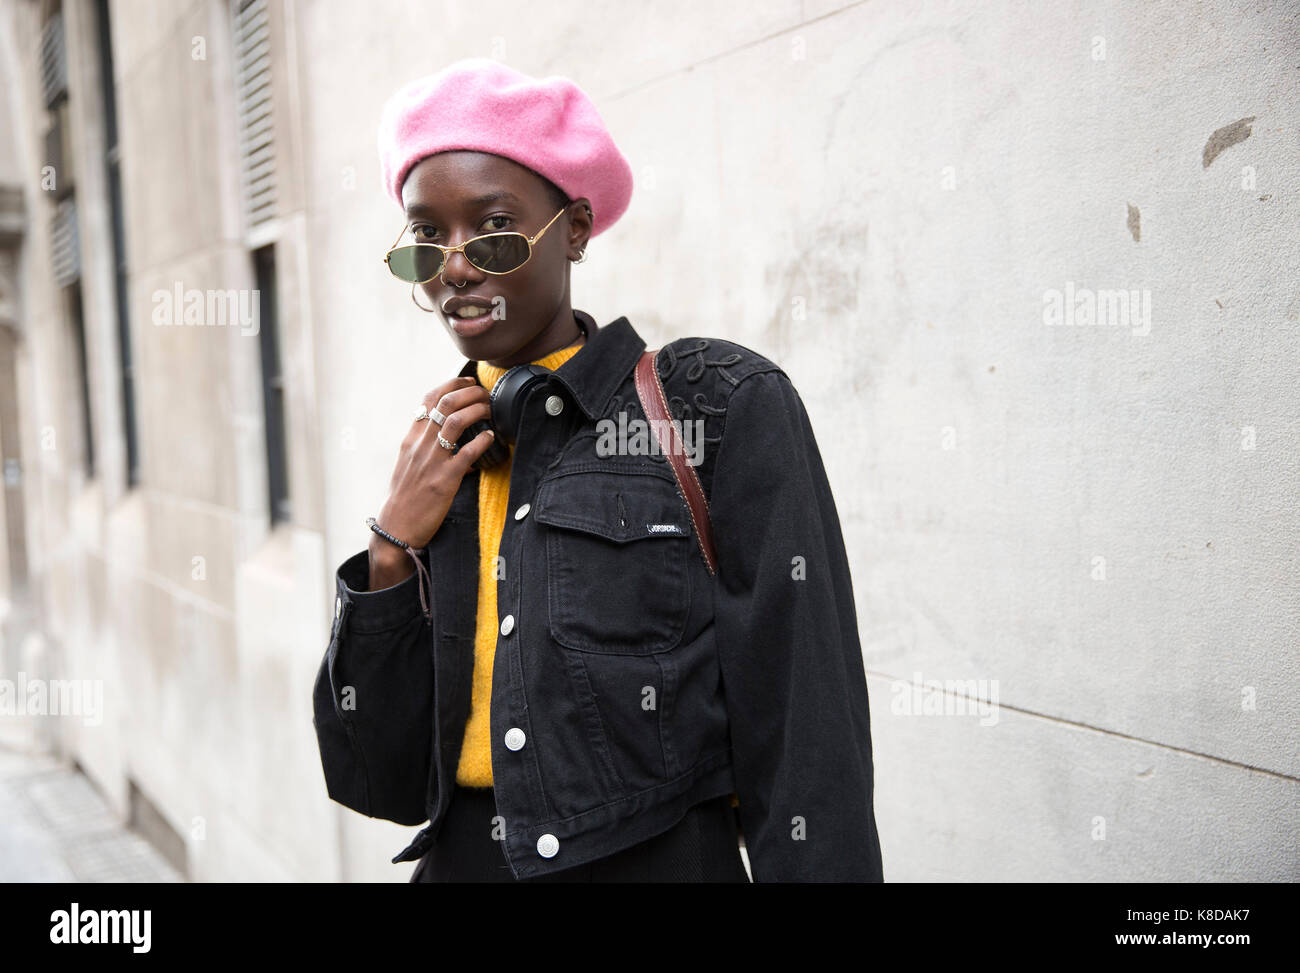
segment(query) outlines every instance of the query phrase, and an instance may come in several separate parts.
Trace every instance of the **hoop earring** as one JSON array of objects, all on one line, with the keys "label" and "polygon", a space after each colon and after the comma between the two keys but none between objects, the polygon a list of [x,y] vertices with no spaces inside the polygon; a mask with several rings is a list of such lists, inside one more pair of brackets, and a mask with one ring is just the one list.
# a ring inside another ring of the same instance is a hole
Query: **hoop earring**
[{"label": "hoop earring", "polygon": [[419,303],[415,295],[417,285],[413,283],[411,291],[411,299],[421,310],[427,313],[436,313],[437,308],[427,308],[419,304]]},{"label": "hoop earring", "polygon": [[579,264],[585,262],[586,256],[586,250],[585,248],[579,252],[579,258],[572,262]]}]

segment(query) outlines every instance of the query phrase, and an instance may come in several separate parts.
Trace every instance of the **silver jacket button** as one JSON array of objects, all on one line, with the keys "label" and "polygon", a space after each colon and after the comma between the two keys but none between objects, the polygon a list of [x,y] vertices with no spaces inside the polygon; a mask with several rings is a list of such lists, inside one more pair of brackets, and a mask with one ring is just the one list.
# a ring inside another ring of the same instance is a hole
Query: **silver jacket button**
[{"label": "silver jacket button", "polygon": [[525,503],[516,509],[514,516],[517,521],[523,519],[528,513],[530,509],[530,503]]},{"label": "silver jacket button", "polygon": [[548,414],[552,416],[560,415],[564,407],[563,399],[557,395],[550,395],[545,402],[545,409]]},{"label": "silver jacket button", "polygon": [[504,741],[507,748],[512,751],[518,751],[524,746],[526,737],[524,732],[519,727],[513,727],[505,733]]},{"label": "silver jacket button", "polygon": [[548,833],[541,836],[537,842],[537,851],[540,856],[546,858],[552,858],[557,854],[559,842],[557,838],[552,834]]},{"label": "silver jacket button", "polygon": [[514,618],[512,614],[507,614],[503,619],[500,626],[500,631],[502,635],[507,635],[513,630],[514,624]]}]

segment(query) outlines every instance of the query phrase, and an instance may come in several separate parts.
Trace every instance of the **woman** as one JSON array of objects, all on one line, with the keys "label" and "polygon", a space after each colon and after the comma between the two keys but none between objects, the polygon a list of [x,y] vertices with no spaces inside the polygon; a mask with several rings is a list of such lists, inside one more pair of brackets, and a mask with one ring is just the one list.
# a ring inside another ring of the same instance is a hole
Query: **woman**
[{"label": "woman", "polygon": [[[404,211],[403,236],[384,258],[421,309],[439,316],[465,362],[459,377],[428,391],[401,446],[387,500],[372,520],[369,546],[339,566],[334,630],[315,688],[315,721],[329,796],[361,813],[407,824],[430,823],[393,862],[421,859],[410,881],[748,881],[737,843],[741,827],[755,881],[879,881],[883,877],[873,809],[869,710],[847,559],[830,491],[803,404],[779,366],[749,349],[720,339],[678,338],[660,350],[654,365],[708,507],[706,523],[688,506],[656,436],[646,436],[633,373],[646,345],[624,317],[603,326],[570,305],[570,265],[627,210],[632,171],[585,94],[565,78],[534,80],[488,59],[469,59],[401,88],[384,108],[379,141],[386,189]],[[510,412],[488,394],[513,367],[540,366]]]}]

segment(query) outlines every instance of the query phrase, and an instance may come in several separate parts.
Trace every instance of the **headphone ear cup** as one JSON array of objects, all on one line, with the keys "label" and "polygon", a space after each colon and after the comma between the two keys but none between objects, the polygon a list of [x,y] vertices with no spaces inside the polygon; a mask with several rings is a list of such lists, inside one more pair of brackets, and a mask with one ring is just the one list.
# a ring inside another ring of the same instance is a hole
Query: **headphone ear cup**
[{"label": "headphone ear cup", "polygon": [[542,384],[548,383],[553,374],[551,370],[536,364],[528,364],[512,367],[495,383],[490,393],[490,402],[493,426],[496,431],[498,439],[511,445],[515,444],[524,405],[533,389]]}]

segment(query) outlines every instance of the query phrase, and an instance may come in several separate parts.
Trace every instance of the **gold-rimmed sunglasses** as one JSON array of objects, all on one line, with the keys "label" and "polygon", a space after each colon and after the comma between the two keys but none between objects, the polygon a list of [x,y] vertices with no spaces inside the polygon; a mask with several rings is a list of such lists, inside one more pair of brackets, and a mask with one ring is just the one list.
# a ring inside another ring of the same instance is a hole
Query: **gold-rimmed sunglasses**
[{"label": "gold-rimmed sunglasses", "polygon": [[401,281],[416,284],[427,282],[440,274],[451,254],[461,252],[472,266],[486,273],[498,275],[507,274],[520,268],[530,259],[533,246],[566,209],[566,204],[533,238],[514,231],[501,231],[475,236],[452,248],[431,242],[416,243],[400,247],[395,245],[407,231],[410,224],[405,225],[394,244],[383,258],[391,273]]}]

